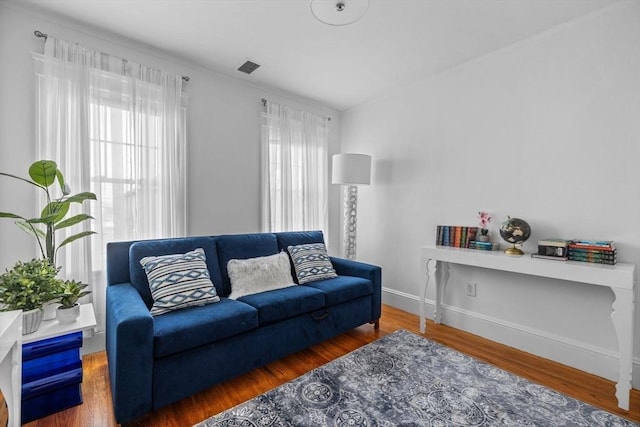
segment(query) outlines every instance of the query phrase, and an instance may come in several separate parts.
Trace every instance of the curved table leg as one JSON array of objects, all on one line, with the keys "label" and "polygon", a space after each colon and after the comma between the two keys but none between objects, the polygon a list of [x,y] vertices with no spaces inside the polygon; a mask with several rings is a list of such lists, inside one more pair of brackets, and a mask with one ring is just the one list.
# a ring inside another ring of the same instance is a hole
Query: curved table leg
[{"label": "curved table leg", "polygon": [[420,332],[425,334],[426,328],[426,324],[425,303],[428,285],[430,280],[430,263],[434,261],[434,273],[433,271],[436,287],[436,292],[434,314],[434,323],[442,323],[444,292],[449,276],[449,266],[446,262],[429,259],[426,261],[426,281],[422,292],[420,304]]},{"label": "curved table leg", "polygon": [[437,261],[435,268],[436,296],[435,306],[434,313],[434,323],[442,323],[443,314],[443,310],[442,306],[444,301],[444,293],[445,289],[449,276],[449,264],[441,261]]},{"label": "curved table leg", "polygon": [[633,328],[634,324],[633,320],[634,306],[634,289],[629,289],[611,288],[614,293],[615,299],[612,306],[613,310],[611,316],[618,339],[619,359],[619,379],[616,386],[616,395],[619,407],[625,410],[629,410],[629,395],[632,385]]},{"label": "curved table leg", "polygon": [[422,291],[420,303],[420,322],[419,327],[421,333],[425,333],[426,329],[426,322],[425,305],[426,295],[430,277],[429,265],[432,260],[427,258],[426,265],[426,279],[425,284]]}]

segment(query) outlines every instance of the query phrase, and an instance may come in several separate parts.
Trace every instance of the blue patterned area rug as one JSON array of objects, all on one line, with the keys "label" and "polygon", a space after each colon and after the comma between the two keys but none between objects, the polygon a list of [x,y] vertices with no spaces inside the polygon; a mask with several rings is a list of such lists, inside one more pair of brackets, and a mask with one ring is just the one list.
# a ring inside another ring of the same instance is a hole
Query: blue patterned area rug
[{"label": "blue patterned area rug", "polygon": [[638,425],[615,415],[526,380],[405,330],[400,330],[381,338],[277,388],[204,421],[197,427],[332,426],[519,426],[633,426]]}]

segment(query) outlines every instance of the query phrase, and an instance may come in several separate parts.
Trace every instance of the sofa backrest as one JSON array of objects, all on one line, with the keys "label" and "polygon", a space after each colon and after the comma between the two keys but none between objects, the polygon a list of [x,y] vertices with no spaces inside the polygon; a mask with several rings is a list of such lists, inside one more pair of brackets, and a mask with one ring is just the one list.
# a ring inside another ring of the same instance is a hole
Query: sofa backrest
[{"label": "sofa backrest", "polygon": [[[305,244],[320,243],[324,243],[324,240],[322,231],[302,231],[300,232],[283,232],[275,233],[278,244],[279,251],[283,251],[287,252],[287,247]],[[293,263],[290,258],[291,272],[292,277],[296,283],[298,283],[297,275]]]},{"label": "sofa backrest", "polygon": [[218,251],[218,258],[222,279],[222,286],[223,290],[220,296],[228,296],[231,292],[231,286],[228,274],[227,265],[230,259],[244,259],[272,255],[278,253],[278,248],[276,236],[270,233],[254,233],[250,234],[224,235],[217,237]]},{"label": "sofa backrest", "polygon": [[279,251],[287,251],[288,246],[293,246],[305,244],[320,243],[324,243],[324,239],[322,231],[301,231],[299,232],[281,232],[275,233],[278,244]]},{"label": "sofa backrest", "polygon": [[[146,274],[140,263],[142,257],[184,253],[200,247],[204,249],[210,276],[220,296],[227,296],[232,292],[227,270],[227,265],[230,259],[244,259],[272,255],[282,251],[286,251],[288,246],[313,243],[324,243],[323,233],[319,231],[305,231],[299,232],[260,233],[196,237],[174,238],[119,242],[111,242],[107,244],[107,284],[112,285],[120,283],[130,282],[140,294],[149,308],[152,306],[153,302]],[[292,278],[296,277],[292,265]]]},{"label": "sofa backrest", "polygon": [[108,242],[106,248],[106,271],[107,285],[111,285],[130,282],[129,265],[129,248],[136,241],[119,241],[117,242]]}]

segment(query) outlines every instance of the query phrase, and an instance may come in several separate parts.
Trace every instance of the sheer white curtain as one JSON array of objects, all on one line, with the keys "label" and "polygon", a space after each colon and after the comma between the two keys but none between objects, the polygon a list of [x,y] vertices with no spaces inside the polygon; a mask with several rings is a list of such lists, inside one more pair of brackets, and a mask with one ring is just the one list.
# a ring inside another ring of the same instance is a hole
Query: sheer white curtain
[{"label": "sheer white curtain", "polygon": [[261,139],[261,181],[262,227],[263,231],[323,230],[326,234],[328,227],[328,119],[317,115],[271,102],[266,102],[266,112],[262,114]]},{"label": "sheer white curtain", "polygon": [[105,251],[107,242],[112,241],[181,236],[186,230],[186,143],[185,122],[186,110],[182,105],[182,77],[67,42],[49,37],[45,43],[44,68],[39,76],[37,144],[38,158],[56,160],[74,192],[93,191],[98,201],[85,202],[84,209],[96,219],[82,224],[85,228],[97,231],[97,235],[71,243],[58,257],[58,264],[63,266],[63,275],[90,284],[100,330],[104,326],[105,294]]}]

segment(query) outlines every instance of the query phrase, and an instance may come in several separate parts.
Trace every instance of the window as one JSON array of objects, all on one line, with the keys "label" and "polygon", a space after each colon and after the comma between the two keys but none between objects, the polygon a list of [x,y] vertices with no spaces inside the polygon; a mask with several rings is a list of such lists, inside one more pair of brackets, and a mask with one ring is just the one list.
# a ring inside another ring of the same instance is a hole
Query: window
[{"label": "window", "polygon": [[58,255],[58,263],[63,266],[63,276],[89,283],[100,329],[104,327],[105,248],[109,241],[184,236],[186,224],[186,110],[182,93],[182,78],[162,71],[50,37],[46,40],[44,57],[37,57],[37,154],[39,158],[55,160],[64,172],[73,192],[90,191],[96,194],[98,200],[82,205],[95,220],[82,225],[99,233],[66,246]]},{"label": "window", "polygon": [[328,219],[327,206],[328,194],[328,119],[314,114],[267,102],[267,110],[262,116],[262,231],[323,230],[326,234]]}]

